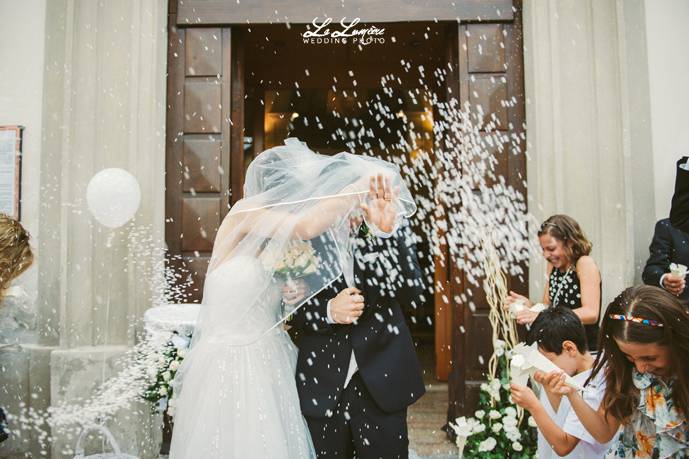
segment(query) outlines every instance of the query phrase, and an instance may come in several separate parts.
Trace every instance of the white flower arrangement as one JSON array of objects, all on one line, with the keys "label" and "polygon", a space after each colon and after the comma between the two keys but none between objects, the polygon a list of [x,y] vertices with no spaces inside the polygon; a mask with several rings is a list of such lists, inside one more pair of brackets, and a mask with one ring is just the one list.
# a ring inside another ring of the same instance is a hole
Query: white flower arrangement
[{"label": "white flower arrangement", "polygon": [[[463,458],[466,451],[466,457],[480,457],[484,459],[525,459],[535,457],[536,447],[536,433],[534,428],[535,424],[532,417],[525,413],[525,418],[520,422],[519,412],[512,403],[509,394],[509,384],[503,382],[510,380],[507,371],[507,353],[503,353],[498,367],[500,376],[481,384],[479,407],[475,412],[473,417],[460,417],[449,424],[455,435],[456,443],[459,449],[459,459]],[[524,425],[530,426],[525,430]]]},{"label": "white flower arrangement", "polygon": [[[514,405],[510,396],[510,361],[514,347],[519,341],[516,327],[507,310],[501,307],[508,292],[507,279],[501,269],[501,258],[490,236],[482,241],[486,255],[484,262],[485,281],[483,285],[490,308],[489,318],[492,330],[493,352],[488,362],[487,381],[481,384],[478,405],[474,418],[458,418],[449,424],[456,436],[460,459],[464,457],[465,449],[468,457],[481,457],[481,459],[532,459],[536,453],[536,428],[526,428],[534,426],[532,418]],[[472,426],[468,434],[466,428],[467,424]]]},{"label": "white flower arrangement", "polygon": [[147,373],[149,380],[148,384],[142,395],[143,398],[152,403],[152,410],[167,411],[168,415],[173,416],[175,401],[173,398],[174,392],[172,383],[176,374],[186,354],[192,336],[182,336],[175,333],[160,351],[160,356],[157,360],[157,367],[150,369]]},{"label": "white flower arrangement", "polygon": [[497,444],[497,440],[496,439],[492,437],[488,437],[488,438],[480,443],[478,448],[479,452],[488,452],[494,450]]},{"label": "white flower arrangement", "polygon": [[311,243],[307,241],[301,241],[290,244],[285,251],[279,254],[264,255],[262,259],[264,266],[269,270],[274,270],[277,277],[285,281],[293,280],[301,278],[307,275],[316,273],[319,265],[320,261]]}]

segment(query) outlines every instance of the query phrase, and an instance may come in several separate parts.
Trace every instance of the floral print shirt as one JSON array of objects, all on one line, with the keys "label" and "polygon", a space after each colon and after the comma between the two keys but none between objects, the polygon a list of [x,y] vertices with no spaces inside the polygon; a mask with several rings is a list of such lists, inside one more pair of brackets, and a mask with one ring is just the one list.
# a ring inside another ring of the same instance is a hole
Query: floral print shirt
[{"label": "floral print shirt", "polygon": [[633,375],[633,383],[640,393],[638,410],[633,414],[630,422],[624,426],[619,435],[617,444],[612,448],[608,456],[612,458],[639,459],[689,458],[689,425],[678,413],[673,403],[671,396],[673,381],[666,383],[653,375],[640,373],[634,370]]}]

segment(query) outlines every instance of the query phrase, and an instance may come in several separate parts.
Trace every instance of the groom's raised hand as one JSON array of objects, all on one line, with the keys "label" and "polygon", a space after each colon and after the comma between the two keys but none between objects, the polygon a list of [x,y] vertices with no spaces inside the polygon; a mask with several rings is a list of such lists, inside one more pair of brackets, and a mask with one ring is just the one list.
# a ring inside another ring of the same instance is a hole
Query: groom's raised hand
[{"label": "groom's raised hand", "polygon": [[336,297],[329,302],[328,307],[328,314],[334,323],[341,324],[350,324],[360,317],[363,312],[364,306],[364,298],[361,294],[360,290],[356,288],[346,288],[339,293]]}]

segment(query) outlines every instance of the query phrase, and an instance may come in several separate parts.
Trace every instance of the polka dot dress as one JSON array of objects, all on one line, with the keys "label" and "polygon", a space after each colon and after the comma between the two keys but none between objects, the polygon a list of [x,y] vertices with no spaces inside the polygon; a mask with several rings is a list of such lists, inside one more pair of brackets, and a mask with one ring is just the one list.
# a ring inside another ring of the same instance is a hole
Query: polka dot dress
[{"label": "polka dot dress", "polygon": [[[575,270],[561,271],[555,267],[551,273],[549,279],[549,296],[552,307],[566,307],[572,309],[577,309],[581,307],[581,299],[580,282]],[[597,350],[597,346],[598,332],[599,328],[597,324],[585,325],[585,328],[590,351]]]}]

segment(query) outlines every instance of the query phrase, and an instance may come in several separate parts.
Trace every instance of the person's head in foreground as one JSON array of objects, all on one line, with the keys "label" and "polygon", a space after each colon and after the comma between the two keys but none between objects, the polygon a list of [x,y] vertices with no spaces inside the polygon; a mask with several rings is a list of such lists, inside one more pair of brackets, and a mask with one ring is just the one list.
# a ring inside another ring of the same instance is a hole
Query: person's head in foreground
[{"label": "person's head in foreground", "polygon": [[33,254],[29,243],[30,235],[18,221],[4,214],[0,214],[0,300],[11,283],[15,279],[29,268],[33,261]]},{"label": "person's head in foreground", "polygon": [[588,349],[585,330],[579,318],[571,309],[563,307],[552,307],[541,312],[532,324],[527,337],[527,344],[537,343],[539,351],[547,358],[569,375],[573,376],[587,369],[586,364],[591,358]]},{"label": "person's head in foreground", "polygon": [[633,373],[648,374],[667,383],[672,382],[672,397],[676,409],[685,416],[689,411],[689,316],[686,310],[675,296],[659,287],[641,285],[625,289],[609,306],[604,316],[600,332],[601,352],[596,362],[594,372],[605,368],[607,390],[603,403],[606,411],[619,420],[625,420],[632,415],[638,404],[638,391],[633,382]]}]

